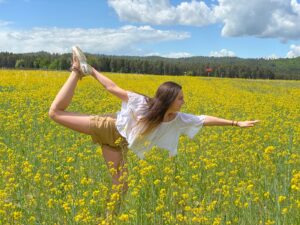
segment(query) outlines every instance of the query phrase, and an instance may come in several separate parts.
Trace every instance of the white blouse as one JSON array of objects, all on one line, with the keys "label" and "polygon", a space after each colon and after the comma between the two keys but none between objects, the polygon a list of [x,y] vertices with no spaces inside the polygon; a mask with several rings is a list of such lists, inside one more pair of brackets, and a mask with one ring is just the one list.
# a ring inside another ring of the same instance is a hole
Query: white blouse
[{"label": "white blouse", "polygon": [[177,154],[178,141],[180,135],[186,135],[192,139],[198,132],[202,128],[206,115],[198,115],[200,116],[179,112],[178,111],[176,117],[172,120],[168,122],[163,122],[157,127],[149,134],[142,138],[138,135],[139,133],[139,127],[135,126],[139,118],[143,117],[142,116],[143,109],[146,105],[146,100],[144,96],[133,92],[127,91],[128,97],[128,102],[122,102],[121,111],[117,111],[116,127],[120,134],[125,137],[128,143],[128,148],[135,152],[140,159],[144,159],[144,153],[150,150],[154,146],[155,146],[169,150],[169,155],[173,156]]}]

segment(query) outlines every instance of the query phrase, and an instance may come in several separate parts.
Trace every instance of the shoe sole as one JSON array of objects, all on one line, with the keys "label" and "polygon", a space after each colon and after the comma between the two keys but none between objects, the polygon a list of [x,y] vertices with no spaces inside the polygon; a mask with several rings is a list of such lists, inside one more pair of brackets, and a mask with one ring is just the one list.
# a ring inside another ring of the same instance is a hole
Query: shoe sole
[{"label": "shoe sole", "polygon": [[73,53],[78,60],[80,64],[80,69],[82,72],[82,76],[85,76],[91,73],[91,72],[88,67],[87,60],[85,55],[82,51],[78,46],[73,46],[72,49]]},{"label": "shoe sole", "polygon": [[73,46],[72,49],[75,55],[78,59],[81,65],[81,63],[87,63],[87,61],[86,57],[80,48],[76,46]]}]

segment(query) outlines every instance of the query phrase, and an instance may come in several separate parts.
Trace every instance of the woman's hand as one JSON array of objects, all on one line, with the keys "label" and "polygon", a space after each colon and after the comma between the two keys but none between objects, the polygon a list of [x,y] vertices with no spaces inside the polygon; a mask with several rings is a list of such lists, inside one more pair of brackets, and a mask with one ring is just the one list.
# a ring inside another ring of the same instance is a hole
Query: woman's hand
[{"label": "woman's hand", "polygon": [[242,127],[252,127],[256,124],[255,123],[261,122],[259,120],[256,120],[252,121],[239,121],[237,124],[237,126]]}]

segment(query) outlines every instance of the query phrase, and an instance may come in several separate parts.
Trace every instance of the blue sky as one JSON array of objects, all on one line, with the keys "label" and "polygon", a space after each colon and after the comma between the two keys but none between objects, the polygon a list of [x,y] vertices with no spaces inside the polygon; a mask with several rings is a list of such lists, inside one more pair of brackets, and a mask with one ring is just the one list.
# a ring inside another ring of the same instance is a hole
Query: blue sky
[{"label": "blue sky", "polygon": [[86,52],[101,54],[128,55],[158,55],[166,57],[211,56],[235,56],[245,58],[280,58],[300,56],[300,7],[299,0],[215,0],[211,1],[189,0],[182,1],[176,0],[102,0],[76,1],[66,0],[62,1],[54,0],[50,1],[42,0],[0,0],[0,52],[5,51],[18,53],[44,51],[61,53],[70,52],[72,45],[78,45]]}]

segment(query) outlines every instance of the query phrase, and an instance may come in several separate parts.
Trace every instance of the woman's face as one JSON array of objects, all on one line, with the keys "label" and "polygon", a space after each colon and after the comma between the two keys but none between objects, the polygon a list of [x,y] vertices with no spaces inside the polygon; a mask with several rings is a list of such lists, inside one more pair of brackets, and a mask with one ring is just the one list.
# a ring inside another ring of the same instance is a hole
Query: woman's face
[{"label": "woman's face", "polygon": [[185,103],[183,93],[181,89],[173,103],[171,104],[170,109],[170,110],[175,112],[180,111],[181,108],[184,103]]}]

